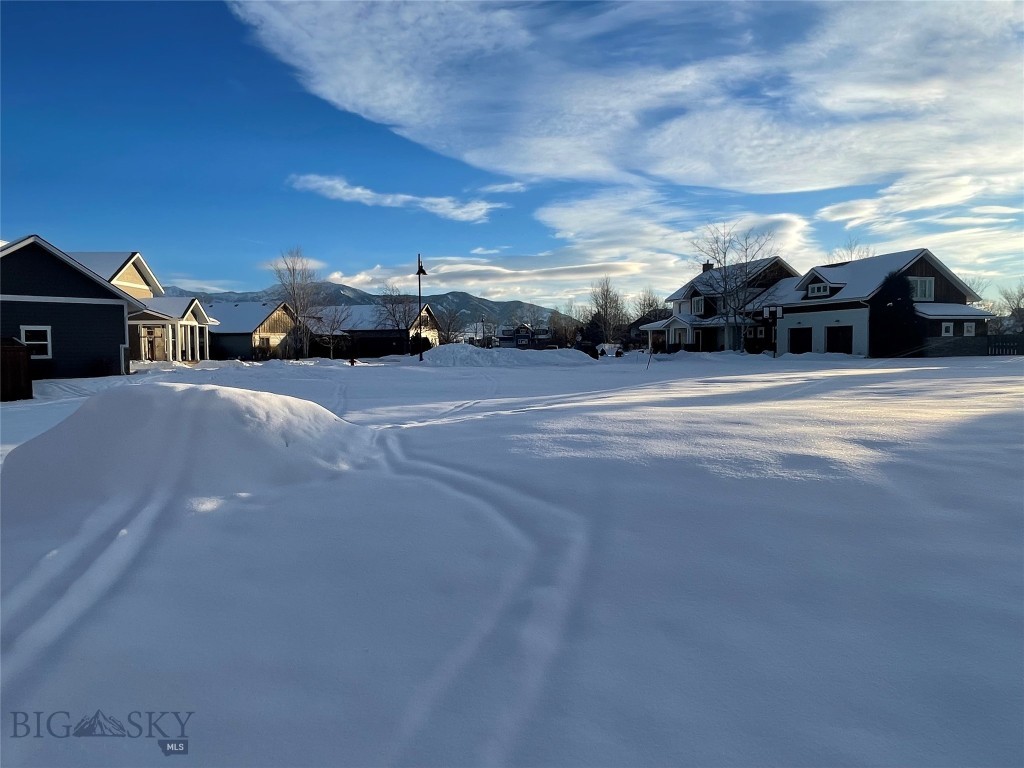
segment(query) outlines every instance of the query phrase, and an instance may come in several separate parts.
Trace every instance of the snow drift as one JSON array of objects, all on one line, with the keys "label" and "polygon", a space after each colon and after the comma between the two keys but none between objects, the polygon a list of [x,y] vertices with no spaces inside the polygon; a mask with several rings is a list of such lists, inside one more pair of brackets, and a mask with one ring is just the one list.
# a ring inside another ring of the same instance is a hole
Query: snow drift
[{"label": "snow drift", "polygon": [[345,469],[368,455],[371,431],[347,423],[317,404],[293,397],[218,386],[163,383],[146,386],[115,387],[94,395],[64,422],[13,450],[3,463],[3,505],[5,524],[73,508],[94,507],[115,499],[145,499],[162,492],[178,496],[216,496],[308,481]]}]

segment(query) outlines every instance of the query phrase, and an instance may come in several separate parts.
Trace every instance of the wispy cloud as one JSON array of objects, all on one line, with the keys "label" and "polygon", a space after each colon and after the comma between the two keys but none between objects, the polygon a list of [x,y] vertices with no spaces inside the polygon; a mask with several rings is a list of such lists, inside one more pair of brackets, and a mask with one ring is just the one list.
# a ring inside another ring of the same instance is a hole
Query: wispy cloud
[{"label": "wispy cloud", "polygon": [[504,204],[480,200],[460,201],[451,197],[421,197],[407,194],[379,193],[362,186],[351,185],[342,177],[307,174],[290,176],[289,182],[295,189],[313,192],[330,199],[359,203],[365,205],[398,208],[418,208],[443,218],[458,221],[474,223],[486,222],[491,210],[508,207]]},{"label": "wispy cloud", "polygon": [[171,274],[165,285],[172,285],[184,290],[202,293],[213,293],[242,290],[246,289],[240,282],[231,280],[198,280],[182,274]]},{"label": "wispy cloud", "polygon": [[[321,270],[327,268],[328,264],[324,261],[304,256],[302,258],[304,259],[305,265],[314,270]],[[266,270],[274,270],[281,262],[280,257],[278,257],[262,263],[261,263],[259,268]]]},{"label": "wispy cloud", "polygon": [[526,184],[519,182],[506,183],[489,185],[480,188],[480,192],[491,194],[499,194],[520,193],[525,192],[527,188]]},{"label": "wispy cloud", "polygon": [[477,247],[472,249],[469,253],[476,255],[492,255],[501,253],[503,250],[507,250],[509,246],[500,246],[502,247],[492,248]]},{"label": "wispy cloud", "polygon": [[[718,6],[694,3],[464,4],[235,3],[232,10],[254,28],[261,44],[295,69],[307,89],[339,108],[391,127],[398,135],[487,171],[527,182],[565,180],[599,184],[592,193],[543,205],[534,214],[563,244],[552,252],[565,264],[640,264],[656,279],[685,263],[691,234],[699,220],[742,216],[742,197],[734,209],[715,210],[727,193],[774,194],[859,187],[820,210],[800,216],[781,206],[774,215],[790,261],[798,268],[825,253],[816,229],[842,226],[863,233],[877,249],[938,242],[960,250],[939,256],[971,267],[1021,247],[1021,222],[971,221],[979,216],[1017,215],[1024,186],[1024,151],[1020,139],[1024,110],[1020,11],[1017,3],[825,3],[798,8],[774,3]],[[333,194],[369,204],[415,205],[413,196],[382,195],[341,182]],[[493,203],[436,198],[442,211],[459,211],[466,221],[484,221]],[[694,196],[678,206],[679,187],[716,191],[702,207]],[[518,190],[516,183],[486,186],[480,192],[497,194]]]}]

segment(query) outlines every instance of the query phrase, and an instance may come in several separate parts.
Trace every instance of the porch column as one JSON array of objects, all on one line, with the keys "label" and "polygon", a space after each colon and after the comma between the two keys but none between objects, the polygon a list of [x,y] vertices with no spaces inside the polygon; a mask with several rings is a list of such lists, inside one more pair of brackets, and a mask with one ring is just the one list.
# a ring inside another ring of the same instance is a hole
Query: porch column
[{"label": "porch column", "polygon": [[203,326],[205,359],[210,360],[209,331],[209,326]]}]

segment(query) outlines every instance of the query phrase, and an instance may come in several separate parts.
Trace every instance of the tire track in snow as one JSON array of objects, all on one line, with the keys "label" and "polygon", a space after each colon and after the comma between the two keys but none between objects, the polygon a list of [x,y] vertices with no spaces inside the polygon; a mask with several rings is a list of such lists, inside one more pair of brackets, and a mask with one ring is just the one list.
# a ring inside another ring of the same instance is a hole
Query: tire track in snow
[{"label": "tire track in snow", "polygon": [[[176,487],[186,474],[186,466],[179,465],[176,472],[166,477],[148,496],[148,502],[136,513],[129,512],[120,518],[117,533],[110,537],[114,527],[108,527],[98,535],[82,534],[80,541],[77,534],[69,543],[80,556],[73,558],[54,576],[60,576],[64,592],[51,603],[38,605],[26,628],[9,639],[9,646],[5,651],[0,685],[7,687],[24,674],[41,655],[65,636],[84,615],[109,593],[128,572],[140,553],[153,538],[154,531],[175,498]],[[23,589],[22,606],[41,602],[38,598],[51,589],[53,579],[36,576],[32,571]],[[200,427],[195,414],[176,433],[177,438],[170,447],[170,455],[184,456],[192,437]],[[100,550],[103,541],[108,543]]]},{"label": "tire track in snow", "polygon": [[416,764],[478,764],[491,766],[503,764],[543,688],[549,667],[560,650],[567,619],[572,609],[589,551],[589,528],[583,517],[537,499],[531,499],[529,512],[519,504],[524,497],[520,489],[471,477],[455,467],[408,456],[399,440],[387,434],[388,464],[399,473],[418,476],[454,491],[507,521],[506,525],[531,541],[535,554],[525,573],[504,581],[495,607],[475,623],[472,633],[452,651],[423,686],[413,696],[402,719],[390,763],[401,762],[403,757]]},{"label": "tire track in snow", "polygon": [[[653,392],[664,388],[664,382],[658,382],[657,385],[630,386],[561,395],[538,396],[507,399],[509,407],[500,408],[501,399],[487,399],[488,403],[495,402],[495,408],[467,414],[460,413],[466,409],[460,405],[435,417],[397,424],[398,427],[418,427],[453,424],[473,420],[514,415],[546,410],[555,410],[595,406],[599,404],[613,405],[625,394],[649,389]],[[482,401],[472,401],[476,404]]]}]

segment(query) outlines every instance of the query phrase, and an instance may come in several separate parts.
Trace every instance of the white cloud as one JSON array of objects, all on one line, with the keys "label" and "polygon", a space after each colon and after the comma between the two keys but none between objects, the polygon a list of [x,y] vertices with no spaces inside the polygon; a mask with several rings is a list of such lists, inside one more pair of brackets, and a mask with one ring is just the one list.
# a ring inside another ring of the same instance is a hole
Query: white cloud
[{"label": "white cloud", "polygon": [[[561,178],[620,182],[643,172],[677,183],[764,192],[833,188],[944,167],[950,175],[1010,169],[1020,175],[1021,77],[1018,10],[1014,4],[836,3],[812,8],[821,19],[800,39],[775,50],[693,40],[689,58],[678,56],[678,37],[712,21],[721,41],[750,39],[770,5],[733,14],[676,3],[629,9],[611,5],[560,13],[543,6],[500,7],[490,4],[363,4],[245,3],[232,6],[268,48],[297,69],[307,88],[335,105],[381,123],[430,148],[485,168],[524,178]],[[630,56],[596,57],[594,46],[618,35]]]},{"label": "white cloud", "polygon": [[487,255],[496,254],[500,253],[502,249],[498,248],[489,248],[478,247],[473,249],[469,252],[475,255]]},{"label": "white cloud", "polygon": [[970,209],[972,213],[979,214],[992,214],[996,215],[1005,214],[1013,214],[1024,213],[1024,208],[994,205],[988,206],[975,206]]},{"label": "white cloud", "polygon": [[[1007,241],[1019,243],[1020,224],[972,221],[972,217],[1020,213],[1024,159],[1024,73],[1020,67],[1022,23],[1017,3],[828,3],[791,9],[780,4],[517,4],[463,3],[239,3],[231,6],[270,51],[295,68],[307,89],[336,106],[387,126],[430,149],[529,184],[551,179],[601,183],[605,191],[545,204],[535,214],[565,244],[551,255],[566,264],[638,264],[658,281],[678,272],[695,222],[739,216],[742,210],[683,210],[671,200],[673,184],[764,195],[880,184],[878,193],[858,192],[817,212],[817,221],[839,223],[903,250],[938,228],[962,227],[940,242],[1001,260]],[[493,203],[379,194],[341,182],[333,193],[368,204],[437,199],[433,212],[483,221]],[[798,268],[819,253],[811,220],[782,210],[775,214],[788,259]],[[487,186],[485,193],[512,192],[514,184]]]},{"label": "white cloud", "polygon": [[480,192],[492,194],[500,194],[521,193],[527,191],[527,186],[521,182],[506,183],[489,185],[480,188]]},{"label": "white cloud", "polygon": [[[310,269],[319,270],[327,268],[328,264],[320,260],[302,256],[305,263]],[[260,264],[260,268],[266,270],[273,270],[280,262],[279,258],[276,258]]]},{"label": "white cloud", "polygon": [[231,280],[197,280],[181,274],[171,274],[165,285],[172,285],[187,291],[194,291],[198,293],[214,293],[245,290],[241,283]]},{"label": "white cloud", "polygon": [[397,208],[418,208],[443,218],[458,221],[476,223],[486,222],[489,214],[494,209],[508,207],[504,204],[477,200],[461,202],[451,197],[420,197],[406,194],[378,193],[364,187],[351,185],[343,177],[306,174],[290,176],[289,182],[295,189],[314,192],[330,199],[359,203],[368,206],[379,206]]}]

